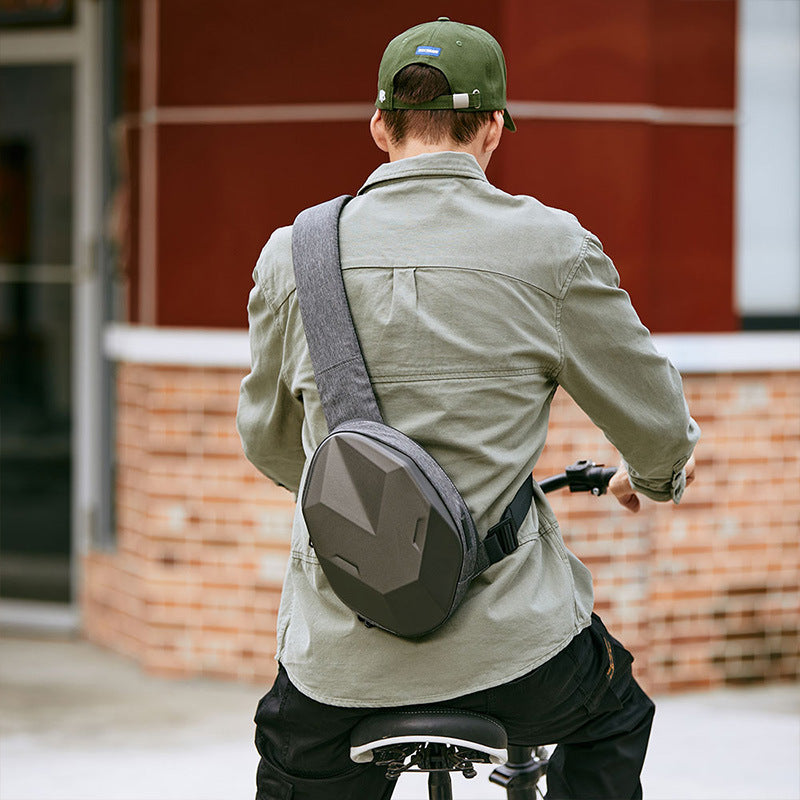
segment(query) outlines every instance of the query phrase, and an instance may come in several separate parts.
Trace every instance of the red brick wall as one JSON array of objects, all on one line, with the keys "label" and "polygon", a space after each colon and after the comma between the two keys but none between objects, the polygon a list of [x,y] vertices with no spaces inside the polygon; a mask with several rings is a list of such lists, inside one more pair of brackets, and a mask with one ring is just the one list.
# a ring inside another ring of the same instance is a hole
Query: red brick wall
[{"label": "red brick wall", "polygon": [[[679,509],[647,502],[641,514],[629,515],[611,499],[563,494],[552,496],[568,546],[593,570],[597,610],[635,653],[642,682],[657,692],[735,683],[800,677],[800,495],[800,373],[747,375],[691,375],[684,380],[691,409],[704,431],[698,454],[698,478]],[[176,675],[212,675],[267,682],[274,676],[275,617],[287,554],[292,511],[290,495],[270,484],[242,457],[234,420],[241,370],[178,368],[122,364],[119,369],[118,545],[114,552],[91,551],[84,563],[82,606],[86,636],[133,657],[149,670]],[[554,401],[549,442],[536,473],[543,477],[581,456],[613,463],[614,451],[570,399],[560,391]]]},{"label": "red brick wall", "polygon": [[[722,684],[797,677],[800,673],[800,443],[800,374],[698,375],[683,379],[689,405],[704,433],[697,451],[698,477],[679,507],[649,503],[639,515],[631,515],[615,504],[588,497],[563,495],[552,499],[568,545],[591,569],[595,578],[597,610],[634,650],[646,683],[656,691],[717,686]],[[559,392],[553,409],[549,441],[538,471],[542,476],[578,454],[613,461],[614,452],[571,400]]]},{"label": "red brick wall", "polygon": [[260,476],[243,458],[234,422],[240,371],[122,365],[119,378],[117,505],[117,552],[92,552],[85,562],[83,610],[87,636],[134,657],[150,670],[179,675],[200,674],[262,680],[272,676],[276,612],[287,554],[292,512],[287,494]]}]

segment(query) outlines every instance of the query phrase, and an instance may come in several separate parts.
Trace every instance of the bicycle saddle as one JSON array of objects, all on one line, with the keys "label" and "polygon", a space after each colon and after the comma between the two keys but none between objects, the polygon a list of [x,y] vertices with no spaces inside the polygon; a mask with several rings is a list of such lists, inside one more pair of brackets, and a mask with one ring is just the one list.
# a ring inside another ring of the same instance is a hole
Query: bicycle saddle
[{"label": "bicycle saddle", "polygon": [[397,745],[412,744],[441,744],[470,750],[485,754],[489,763],[504,764],[507,760],[507,735],[503,726],[495,719],[478,713],[449,709],[407,710],[391,712],[379,712],[365,718],[353,729],[351,736],[351,759],[358,763],[372,762],[374,751]]}]

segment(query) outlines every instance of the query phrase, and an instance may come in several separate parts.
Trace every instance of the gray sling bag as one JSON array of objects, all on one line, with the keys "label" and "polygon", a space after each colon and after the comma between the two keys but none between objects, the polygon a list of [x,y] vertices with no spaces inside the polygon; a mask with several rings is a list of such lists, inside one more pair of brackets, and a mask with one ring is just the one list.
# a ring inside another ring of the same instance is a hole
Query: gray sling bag
[{"label": "gray sling bag", "polygon": [[529,509],[534,491],[531,476],[523,485],[499,521],[481,542],[468,506],[442,468],[427,451],[403,433],[384,424],[366,368],[347,301],[339,258],[338,221],[341,209],[350,198],[344,196],[303,211],[294,222],[292,248],[298,303],[329,434],[313,454],[300,502],[312,546],[333,591],[364,623],[406,638],[422,637],[440,627],[457,608],[473,578],[517,548],[517,531]]}]

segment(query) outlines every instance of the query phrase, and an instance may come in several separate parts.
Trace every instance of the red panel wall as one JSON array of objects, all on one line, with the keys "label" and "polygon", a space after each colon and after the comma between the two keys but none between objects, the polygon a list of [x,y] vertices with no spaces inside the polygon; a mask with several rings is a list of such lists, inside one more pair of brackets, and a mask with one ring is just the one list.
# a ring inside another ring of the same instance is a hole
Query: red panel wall
[{"label": "red panel wall", "polygon": [[[261,248],[274,227],[289,224],[303,207],[341,193],[357,191],[370,172],[386,158],[369,138],[367,109],[364,122],[160,125],[158,144],[157,323],[165,325],[244,327],[252,269]],[[412,0],[394,8],[368,2],[276,4],[244,0],[199,5],[191,0],[159,0],[158,104],[164,107],[199,106],[238,106],[295,103],[373,102],[376,93],[377,65],[387,41],[412,25],[449,13],[498,33],[498,6],[475,1],[459,2],[457,11],[444,6],[434,13],[427,2]]]},{"label": "red panel wall", "polygon": [[130,322],[139,322],[139,246],[140,222],[139,205],[140,179],[142,167],[140,156],[141,132],[138,114],[141,100],[141,8],[139,3],[131,0],[122,0],[122,18],[123,39],[120,44],[122,51],[120,60],[122,69],[119,75],[122,119],[116,120],[112,138],[114,148],[113,169],[118,182],[115,203],[126,207],[117,220],[119,227],[115,232],[121,257],[119,264],[126,277],[127,287],[127,315]]},{"label": "red panel wall", "polygon": [[[533,194],[545,203],[570,210],[603,241],[606,252],[612,257],[643,321],[654,331],[714,331],[734,329],[738,324],[733,309],[733,134],[732,126],[670,125],[634,122],[520,119],[517,134],[505,137],[498,161],[499,184],[509,192]],[[510,98],[517,100],[566,103],[618,103],[698,109],[734,109],[736,3],[730,0],[654,0],[650,2],[575,0],[563,4],[508,0],[504,6],[503,44],[511,73]]]},{"label": "red panel wall", "polygon": [[733,108],[735,104],[736,4],[731,0],[658,0],[653,3],[653,89],[651,101],[666,106],[721,108]]},{"label": "red panel wall", "polygon": [[580,222],[599,237],[619,270],[624,287],[629,291],[641,315],[649,308],[648,256],[651,237],[650,223],[652,215],[652,142],[650,126],[640,123],[527,120],[519,123],[517,132],[503,140],[502,185],[508,192],[532,194],[547,205],[566,209],[577,216]]},{"label": "red panel wall", "polygon": [[733,108],[734,100],[736,5],[734,0],[573,0],[559,3],[525,0],[507,0],[503,5],[501,42],[511,69],[509,79],[510,95],[513,99],[558,102],[609,102],[654,103],[661,105]]},{"label": "red panel wall", "polygon": [[652,302],[648,308],[648,321],[657,330],[704,331],[732,330],[738,325],[733,309],[733,245],[732,241],[733,197],[733,133],[729,128],[676,126],[657,126],[654,131],[654,201],[650,268],[648,272]]},{"label": "red panel wall", "polygon": [[[373,102],[378,60],[387,41],[408,26],[444,14],[488,28],[503,42],[509,68],[510,100],[733,109],[735,62],[735,0],[571,0],[567,3],[515,0],[488,4],[471,0],[435,9],[420,0],[389,8],[372,2],[274,4],[249,0],[198,4],[189,0],[153,0],[158,9],[157,50],[141,49],[138,60],[157,59],[157,103],[160,108],[261,106],[280,103]],[[507,134],[488,176],[507,192],[533,194],[546,203],[568,209],[602,239],[643,319],[654,330],[729,330],[737,325],[732,308],[733,170],[732,126],[661,125],[642,122],[519,119],[517,134]],[[159,124],[157,154],[156,323],[166,325],[242,327],[253,264],[272,228],[289,223],[302,207],[326,197],[355,190],[384,158],[368,137],[366,110],[364,122]],[[135,50],[136,25],[127,50]]]},{"label": "red panel wall", "polygon": [[377,67],[384,48],[393,37],[409,27],[445,15],[481,26],[499,36],[500,3],[488,3],[477,0],[449,0],[433,5],[425,0],[408,0],[392,4],[362,0],[345,0],[333,3],[322,0],[283,3],[258,0],[231,0],[198,4],[196,0],[157,0],[160,4],[160,34],[159,101],[164,105],[213,105],[314,102],[374,101],[377,82]]},{"label": "red panel wall", "polygon": [[556,102],[647,102],[650,90],[651,30],[651,11],[653,3],[645,0],[569,0],[565,2],[507,0],[504,4],[503,28],[501,40],[509,69],[510,97],[514,99]]},{"label": "red panel wall", "polygon": [[247,325],[246,300],[252,284],[251,274],[261,248],[275,228],[291,223],[302,208],[343,193],[355,193],[380,160],[365,123],[348,122],[303,124],[167,125],[159,131],[158,317],[165,324],[226,327]]}]

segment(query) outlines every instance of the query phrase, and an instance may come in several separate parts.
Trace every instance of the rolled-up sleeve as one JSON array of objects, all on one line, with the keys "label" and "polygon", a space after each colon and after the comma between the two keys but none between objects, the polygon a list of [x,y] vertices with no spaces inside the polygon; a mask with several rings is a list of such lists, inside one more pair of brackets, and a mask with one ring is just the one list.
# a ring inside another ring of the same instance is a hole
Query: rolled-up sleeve
[{"label": "rolled-up sleeve", "polygon": [[557,323],[560,338],[561,360],[557,380],[620,452],[634,489],[656,501],[680,501],[685,485],[684,468],[700,435],[699,427],[691,417],[684,396],[680,374],[666,357],[657,351],[648,331],[640,321],[626,292],[619,288],[619,276],[595,237],[589,237],[584,251],[569,276],[560,299]]},{"label": "rolled-up sleeve", "polygon": [[237,416],[237,427],[246,457],[265,475],[279,485],[297,494],[305,458],[302,442],[302,429],[304,414],[302,399],[293,395],[283,373],[283,357],[285,324],[283,307],[276,307],[270,299],[259,270],[265,261],[265,251],[253,273],[254,285],[249,297],[248,309],[251,362],[251,370],[241,383]]}]

